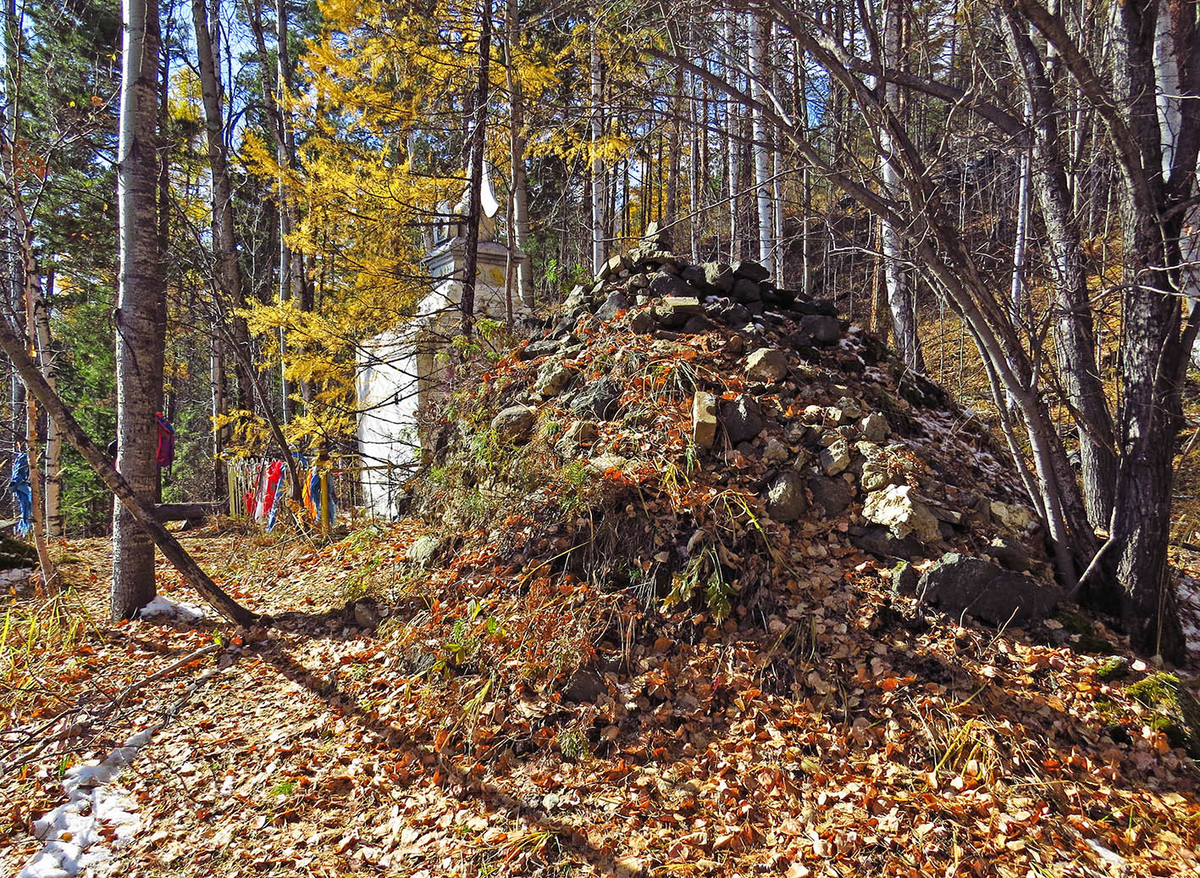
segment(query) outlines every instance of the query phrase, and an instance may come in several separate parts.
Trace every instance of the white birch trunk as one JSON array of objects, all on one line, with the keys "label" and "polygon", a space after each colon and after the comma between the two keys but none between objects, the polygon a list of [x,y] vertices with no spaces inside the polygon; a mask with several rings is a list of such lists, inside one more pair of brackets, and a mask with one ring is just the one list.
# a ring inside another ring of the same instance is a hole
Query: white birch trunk
[{"label": "white birch trunk", "polygon": [[606,185],[606,175],[600,151],[604,133],[604,122],[602,114],[603,91],[601,58],[596,33],[593,26],[590,50],[590,84],[591,108],[590,128],[592,153],[591,157],[592,251],[593,273],[598,275],[607,260],[607,245],[605,229]]},{"label": "white birch trunk", "polygon": [[[773,192],[771,182],[771,153],[769,145],[767,127],[761,111],[755,107],[752,113],[752,127],[756,198],[758,222],[758,260],[765,267],[771,267],[775,249],[773,209]],[[753,98],[762,105],[767,102],[766,85],[768,73],[765,55],[770,31],[770,23],[755,17],[749,20],[751,40],[750,72]]]}]

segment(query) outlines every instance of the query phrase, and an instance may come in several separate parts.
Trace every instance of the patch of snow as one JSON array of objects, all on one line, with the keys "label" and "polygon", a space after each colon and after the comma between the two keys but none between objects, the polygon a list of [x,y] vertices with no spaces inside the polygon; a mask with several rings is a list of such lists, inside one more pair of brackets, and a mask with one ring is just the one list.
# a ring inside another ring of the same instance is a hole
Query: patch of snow
[{"label": "patch of snow", "polygon": [[142,824],[137,807],[113,781],[130,764],[140,748],[150,740],[155,729],[151,728],[133,735],[120,747],[113,750],[101,762],[76,766],[67,771],[63,786],[69,801],[34,821],[34,835],[46,843],[15,878],[66,878],[90,869],[92,874],[112,858],[113,849],[127,842]]},{"label": "patch of snow", "polygon": [[1200,579],[1184,575],[1179,579],[1177,594],[1180,619],[1187,647],[1191,651],[1200,652]]},{"label": "patch of snow", "polygon": [[158,616],[165,616],[172,617],[184,622],[193,622],[205,617],[205,610],[201,607],[173,600],[159,594],[148,604],[138,612],[138,616],[143,619]]}]

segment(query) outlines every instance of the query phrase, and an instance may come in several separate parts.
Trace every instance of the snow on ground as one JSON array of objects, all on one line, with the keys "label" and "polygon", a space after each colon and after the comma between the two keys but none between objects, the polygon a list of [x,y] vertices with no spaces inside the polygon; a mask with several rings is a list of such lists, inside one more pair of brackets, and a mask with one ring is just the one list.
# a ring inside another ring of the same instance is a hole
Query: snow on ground
[{"label": "snow on ground", "polygon": [[162,595],[158,595],[138,613],[140,618],[149,618],[159,616],[169,616],[184,622],[191,622],[199,620],[205,616],[204,608],[194,605],[175,601]]},{"label": "snow on ground", "polygon": [[17,878],[65,878],[87,870],[97,875],[112,856],[112,849],[128,841],[142,824],[136,806],[113,781],[132,761],[140,748],[149,741],[156,729],[151,728],[131,736],[123,746],[113,750],[100,763],[73,767],[67,771],[63,786],[68,798],[67,802],[35,821],[34,834],[45,842],[43,849],[18,873]]},{"label": "snow on ground", "polygon": [[1189,650],[1200,653],[1200,579],[1184,575],[1180,579],[1177,592],[1180,616],[1184,634]]}]

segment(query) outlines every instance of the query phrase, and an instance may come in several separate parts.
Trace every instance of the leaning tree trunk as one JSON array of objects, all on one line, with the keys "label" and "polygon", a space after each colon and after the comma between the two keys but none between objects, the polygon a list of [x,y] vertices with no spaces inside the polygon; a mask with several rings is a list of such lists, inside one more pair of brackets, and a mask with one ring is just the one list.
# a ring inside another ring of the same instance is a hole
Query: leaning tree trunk
[{"label": "leaning tree trunk", "polygon": [[1074,214],[1066,172],[1067,161],[1054,96],[1041,58],[1029,36],[1028,26],[1006,3],[1004,33],[1010,54],[1024,73],[1033,140],[1026,160],[1046,228],[1047,258],[1053,283],[1054,305],[1054,349],[1060,378],[1077,421],[1087,519],[1094,528],[1109,527],[1118,465],[1112,417],[1097,365],[1093,318],[1078,221]]},{"label": "leaning tree trunk", "polygon": [[474,320],[474,314],[479,236],[482,213],[482,189],[485,156],[491,38],[491,4],[485,2],[482,7],[471,136],[467,215],[460,306],[462,317],[462,331],[465,336],[471,336]]},{"label": "leaning tree trunk", "polygon": [[[154,348],[159,297],[158,247],[156,217],[157,164],[156,147],[159,24],[156,0],[124,0],[125,26],[117,174],[120,252],[118,309],[115,315],[116,343],[118,447],[116,467],[138,500],[152,504],[158,482],[155,405],[161,389],[162,375],[154,366],[161,361]],[[154,544],[148,532],[138,525],[136,513],[124,503],[114,510],[113,544],[114,548],[111,612],[114,620],[130,618],[155,597]]]},{"label": "leaning tree trunk", "polygon": [[[158,520],[154,505],[146,496],[146,492],[137,490],[113,465],[106,455],[88,436],[58,395],[51,389],[26,351],[20,338],[5,319],[0,319],[0,350],[6,355],[29,392],[57,424],[69,443],[74,447],[127,511],[134,527],[139,528],[150,542],[151,552],[156,544],[164,555],[198,593],[220,613],[234,623],[245,626],[266,620],[242,607],[214,583],[180,544]],[[139,21],[131,16],[128,21]]]}]

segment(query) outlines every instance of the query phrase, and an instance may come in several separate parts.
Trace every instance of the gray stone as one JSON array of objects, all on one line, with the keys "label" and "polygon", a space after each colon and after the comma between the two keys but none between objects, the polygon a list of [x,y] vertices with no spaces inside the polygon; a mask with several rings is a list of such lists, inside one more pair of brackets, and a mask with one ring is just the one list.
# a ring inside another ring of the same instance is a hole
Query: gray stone
[{"label": "gray stone", "polygon": [[703,264],[704,279],[707,284],[723,293],[731,292],[734,282],[734,275],[728,264],[713,262]]},{"label": "gray stone", "polygon": [[925,544],[941,539],[937,519],[928,508],[913,495],[913,488],[908,485],[893,486],[868,494],[863,509],[863,515],[866,520],[888,527],[894,536],[901,539],[912,533]]},{"label": "gray stone", "polygon": [[774,480],[768,490],[766,503],[767,511],[772,519],[783,522],[797,521],[809,507],[802,477],[797,473],[789,471],[782,474]]},{"label": "gray stone", "polygon": [[843,396],[837,401],[836,405],[842,412],[842,416],[841,423],[858,420],[862,415],[862,410],[861,406],[857,400],[848,396]]},{"label": "gray stone", "polygon": [[788,459],[790,452],[787,446],[776,438],[773,437],[768,440],[763,452],[763,457],[766,462],[771,463],[781,463]]},{"label": "gray stone", "polygon": [[692,412],[693,426],[693,440],[698,447],[707,449],[712,447],[715,441],[717,423],[717,404],[715,394],[698,390],[694,395]]},{"label": "gray stone", "polygon": [[731,401],[725,401],[720,404],[720,420],[725,429],[730,441],[734,445],[753,439],[761,432],[765,425],[761,407],[752,397],[743,394]]},{"label": "gray stone", "polygon": [[531,342],[518,353],[518,359],[524,361],[534,360],[540,357],[550,355],[558,352],[562,344],[561,341],[550,339],[545,339],[537,341]]},{"label": "gray stone", "polygon": [[983,559],[968,557],[955,553],[946,553],[921,576],[918,586],[918,598],[956,618],[966,613],[994,627],[1009,624],[1024,625],[1034,620],[1046,618],[1053,610],[1061,596],[1058,590],[1041,584],[1029,576],[1009,572]]},{"label": "gray stone", "polygon": [[761,289],[759,284],[753,281],[743,278],[738,278],[735,281],[731,290],[731,296],[737,301],[744,304],[757,303],[761,301]]},{"label": "gray stone", "polygon": [[569,426],[566,432],[555,444],[555,450],[561,455],[565,457],[572,455],[583,445],[595,442],[599,435],[599,431],[595,422],[583,420],[575,420]]},{"label": "gray stone", "polygon": [[851,457],[848,443],[840,437],[821,452],[820,458],[821,464],[826,474],[830,476],[835,476],[847,469],[851,462]]},{"label": "gray stone", "polygon": [[425,535],[416,539],[407,549],[405,553],[406,560],[423,567],[430,562],[441,548],[441,541],[430,535]]},{"label": "gray stone", "polygon": [[768,279],[770,275],[770,271],[759,263],[746,260],[741,260],[734,269],[734,273],[737,277],[746,279],[756,283],[759,283]]},{"label": "gray stone", "polygon": [[878,444],[886,440],[890,432],[890,428],[886,418],[881,413],[873,413],[863,418],[859,424],[859,428],[865,440]]},{"label": "gray stone", "polygon": [[502,409],[493,419],[491,425],[498,439],[502,442],[517,444],[527,441],[531,432],[536,416],[535,410],[521,404]]},{"label": "gray stone", "polygon": [[617,317],[619,312],[627,310],[632,307],[632,301],[619,290],[610,294],[605,301],[596,312],[596,316],[603,320],[609,321]]},{"label": "gray stone", "polygon": [[1031,566],[1030,558],[1026,546],[1014,539],[1000,535],[992,539],[986,549],[986,553],[1008,569],[1015,572],[1027,572]]},{"label": "gray stone", "polygon": [[666,296],[655,306],[655,315],[660,325],[666,328],[678,328],[684,326],[691,317],[703,314],[703,309],[698,298],[691,296]]},{"label": "gray stone", "polygon": [[607,684],[601,676],[593,670],[580,670],[574,676],[568,686],[564,689],[563,694],[567,699],[577,702],[593,702],[602,694],[606,694],[608,690]]},{"label": "gray stone", "polygon": [[571,370],[558,361],[547,362],[539,371],[534,388],[534,392],[544,397],[555,397],[562,393],[570,381],[573,374]]},{"label": "gray stone", "polygon": [[827,517],[839,516],[853,503],[853,489],[842,477],[824,477],[816,476],[808,479],[808,487],[816,503],[821,506]]},{"label": "gray stone", "polygon": [[657,325],[657,323],[652,315],[647,311],[639,311],[634,314],[630,320],[630,328],[634,333],[645,335],[653,332]]},{"label": "gray stone", "polygon": [[772,383],[785,377],[788,372],[788,365],[786,355],[781,350],[766,348],[761,348],[750,353],[747,358],[746,365],[746,373],[749,380],[765,383]]},{"label": "gray stone", "polygon": [[910,536],[900,539],[893,536],[886,527],[875,525],[863,528],[852,528],[849,535],[852,543],[859,548],[879,557],[909,559],[922,556],[925,550],[917,538]]},{"label": "gray stone", "polygon": [[661,271],[651,277],[648,288],[650,293],[657,297],[663,297],[688,294],[693,290],[689,285],[674,275]]},{"label": "gray stone", "polygon": [[910,562],[902,561],[891,570],[892,589],[897,595],[912,596],[916,594],[919,585],[920,575]]},{"label": "gray stone", "polygon": [[599,420],[608,420],[615,416],[623,390],[622,386],[613,379],[604,378],[589,385],[576,394],[569,407],[576,413],[582,415],[589,415]]},{"label": "gray stone", "polygon": [[355,602],[353,606],[353,617],[356,624],[363,629],[372,629],[378,626],[382,620],[376,602],[368,597]]},{"label": "gray stone", "polygon": [[840,321],[835,317],[823,315],[806,315],[801,318],[800,325],[801,331],[811,335],[814,344],[818,346],[830,346],[837,343],[841,337],[841,328]]}]

